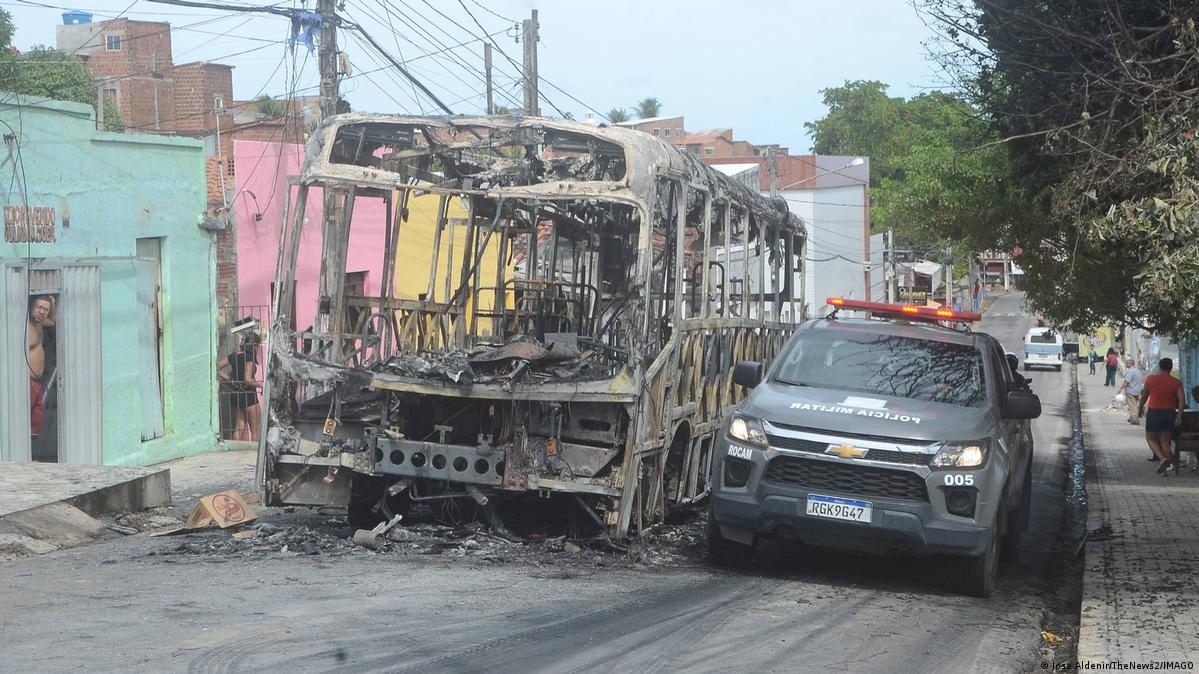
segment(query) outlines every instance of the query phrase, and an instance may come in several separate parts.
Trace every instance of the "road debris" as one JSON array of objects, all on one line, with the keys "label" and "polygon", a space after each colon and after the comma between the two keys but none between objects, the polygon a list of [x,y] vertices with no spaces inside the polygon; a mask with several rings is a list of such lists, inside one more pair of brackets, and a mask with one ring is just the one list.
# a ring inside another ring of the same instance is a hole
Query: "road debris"
[{"label": "road debris", "polygon": [[398,526],[404,516],[397,514],[390,521],[381,523],[370,530],[358,529],[353,535],[352,539],[355,544],[373,550],[377,550],[379,546],[379,539],[383,536],[390,530]]},{"label": "road debris", "polygon": [[140,532],[135,528],[123,526],[118,524],[110,523],[105,523],[105,527],[108,529],[123,535],[134,535]]},{"label": "road debris", "polygon": [[154,537],[185,533],[202,529],[215,522],[222,529],[253,522],[257,516],[255,512],[246,502],[237,490],[228,490],[201,498],[193,511],[181,526],[153,531],[149,535]]},{"label": "road debris", "polygon": [[530,533],[522,537],[509,532],[508,537],[500,536],[481,521],[456,526],[437,522],[432,510],[421,511],[404,519],[402,525],[388,527],[394,520],[372,530],[352,529],[344,519],[303,510],[268,509],[253,526],[232,533],[212,527],[191,531],[183,540],[154,549],[149,555],[192,555],[249,558],[278,555],[305,555],[329,557],[372,555],[390,559],[418,561],[435,557],[443,562],[491,565],[522,564],[532,568],[563,567],[578,569],[627,568],[683,568],[704,565],[703,538],[704,518],[701,514],[681,523],[656,525],[627,550],[613,545],[602,535],[576,539],[563,534]]}]

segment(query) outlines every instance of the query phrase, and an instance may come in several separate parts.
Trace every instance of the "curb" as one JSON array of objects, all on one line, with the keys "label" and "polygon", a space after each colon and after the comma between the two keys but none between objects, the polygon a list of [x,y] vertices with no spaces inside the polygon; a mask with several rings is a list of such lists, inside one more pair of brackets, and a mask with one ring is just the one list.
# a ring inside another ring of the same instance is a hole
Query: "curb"
[{"label": "curb", "polygon": [[1092,482],[1093,470],[1094,466],[1086,449],[1085,437],[1082,418],[1081,391],[1078,379],[1077,363],[1072,363],[1070,370],[1071,387],[1067,404],[1070,410],[1072,425],[1072,434],[1069,446],[1068,465],[1068,491],[1066,498],[1070,513],[1069,535],[1076,558],[1084,548],[1088,532],[1089,500],[1088,483]]},{"label": "curb", "polygon": [[[1074,538],[1074,550],[1082,565],[1082,572],[1079,580],[1080,594],[1078,621],[1078,635],[1075,647],[1075,659],[1094,659],[1105,650],[1097,647],[1102,640],[1095,620],[1082,612],[1088,588],[1087,546],[1089,533],[1101,529],[1106,523],[1106,516],[1099,476],[1094,457],[1085,450],[1085,431],[1082,420],[1081,391],[1078,380],[1077,366],[1074,368],[1071,396],[1074,418],[1074,437],[1071,442],[1070,472],[1071,498],[1081,488],[1081,510],[1075,510],[1075,503],[1071,500],[1072,518],[1081,517],[1072,521],[1071,534],[1079,533]],[[1092,552],[1102,555],[1102,549],[1097,548]],[[1076,445],[1078,450],[1077,460],[1074,453]],[[1091,578],[1091,583],[1103,580]],[[1076,486],[1076,479],[1082,484]]]}]

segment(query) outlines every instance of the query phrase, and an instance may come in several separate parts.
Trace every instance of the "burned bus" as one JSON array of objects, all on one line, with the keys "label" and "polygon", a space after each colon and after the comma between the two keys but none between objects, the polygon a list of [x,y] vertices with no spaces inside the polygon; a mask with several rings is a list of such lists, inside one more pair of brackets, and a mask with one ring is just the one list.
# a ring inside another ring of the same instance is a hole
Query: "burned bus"
[{"label": "burned bus", "polygon": [[[764,197],[648,133],[541,118],[403,117],[352,113],[329,118],[310,138],[304,165],[288,196],[276,277],[264,388],[266,409],[257,472],[268,505],[344,505],[357,526],[400,513],[413,502],[471,498],[500,527],[493,505],[509,500],[553,498],[617,541],[706,496],[713,439],[744,392],[731,382],[737,360],[770,361],[804,312],[800,282],[806,228],[781,200]],[[346,260],[355,203],[381,199],[385,221],[375,246],[383,261],[381,290],[376,297],[346,286]],[[314,324],[295,325],[296,283],[319,285]],[[320,241],[320,279],[297,278],[297,251]],[[310,190],[322,190],[323,212],[305,212]]]}]

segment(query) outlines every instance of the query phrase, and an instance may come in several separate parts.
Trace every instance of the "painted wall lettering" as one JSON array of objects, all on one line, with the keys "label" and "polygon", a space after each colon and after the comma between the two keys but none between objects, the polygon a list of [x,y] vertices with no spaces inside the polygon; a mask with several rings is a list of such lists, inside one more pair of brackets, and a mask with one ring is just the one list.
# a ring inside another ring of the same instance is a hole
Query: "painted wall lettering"
[{"label": "painted wall lettering", "polygon": [[44,243],[53,243],[56,239],[55,222],[56,218],[55,209],[51,207],[41,206],[5,205],[4,210],[4,219],[5,241],[12,243],[25,243],[29,242]]}]

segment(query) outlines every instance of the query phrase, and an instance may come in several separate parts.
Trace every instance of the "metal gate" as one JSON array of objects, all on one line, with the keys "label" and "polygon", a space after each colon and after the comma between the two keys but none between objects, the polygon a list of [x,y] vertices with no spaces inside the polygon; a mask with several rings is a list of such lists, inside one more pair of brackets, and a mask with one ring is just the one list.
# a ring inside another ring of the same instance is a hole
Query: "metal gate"
[{"label": "metal gate", "polygon": [[100,293],[101,277],[99,265],[64,265],[61,269],[61,290],[59,316],[59,397],[61,414],[59,425],[59,459],[60,463],[103,464],[102,405],[102,370]]},{"label": "metal gate", "polygon": [[30,415],[26,334],[28,299],[31,290],[58,294],[58,367],[55,384],[59,389],[58,458],[61,463],[99,464],[103,462],[102,429],[102,388],[100,294],[100,270],[98,264],[65,263],[47,260],[30,266],[22,263],[0,263],[0,392],[0,460],[26,462],[31,459],[29,419]]}]

